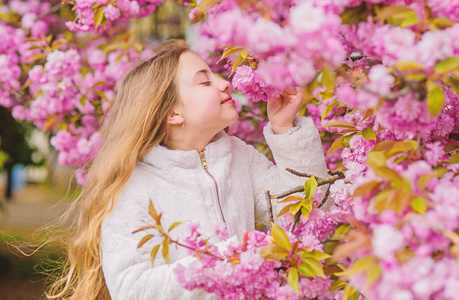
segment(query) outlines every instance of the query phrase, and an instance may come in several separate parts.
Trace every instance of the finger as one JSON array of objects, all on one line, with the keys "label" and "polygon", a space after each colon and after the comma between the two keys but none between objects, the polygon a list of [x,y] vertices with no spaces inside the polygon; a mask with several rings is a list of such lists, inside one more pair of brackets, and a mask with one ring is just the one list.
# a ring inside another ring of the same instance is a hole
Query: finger
[{"label": "finger", "polygon": [[285,88],[284,91],[285,92],[288,94],[292,95],[296,95],[297,93],[297,92],[294,87],[290,86],[289,86]]},{"label": "finger", "polygon": [[292,98],[292,95],[288,94],[284,92],[282,92],[281,95],[283,102],[290,103]]}]

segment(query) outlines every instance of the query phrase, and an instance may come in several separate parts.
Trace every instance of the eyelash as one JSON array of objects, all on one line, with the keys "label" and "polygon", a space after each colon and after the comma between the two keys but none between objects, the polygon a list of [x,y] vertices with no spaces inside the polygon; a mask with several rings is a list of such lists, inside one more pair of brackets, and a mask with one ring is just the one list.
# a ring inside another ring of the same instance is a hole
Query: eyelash
[{"label": "eyelash", "polygon": [[207,85],[209,85],[213,82],[209,81],[204,81],[206,82],[202,82],[202,84]]}]

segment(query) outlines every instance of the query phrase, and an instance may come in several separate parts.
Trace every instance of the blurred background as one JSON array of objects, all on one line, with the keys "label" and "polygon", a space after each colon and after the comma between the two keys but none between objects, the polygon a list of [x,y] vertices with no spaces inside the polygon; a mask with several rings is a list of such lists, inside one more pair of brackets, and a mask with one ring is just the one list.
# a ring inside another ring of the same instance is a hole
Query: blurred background
[{"label": "blurred background", "polygon": [[[0,105],[0,299],[5,300],[43,299],[43,287],[46,278],[40,265],[50,266],[61,255],[56,245],[49,244],[34,252],[35,246],[42,242],[45,235],[44,229],[55,221],[69,206],[72,201],[78,194],[78,187],[74,174],[76,169],[63,166],[57,163],[58,152],[49,144],[53,133],[45,133],[29,123],[16,121],[11,115],[11,111]],[[178,4],[176,1],[166,0],[148,17],[131,21],[130,28],[136,40],[152,42],[172,38],[185,38],[187,25],[189,25],[188,8]]]}]

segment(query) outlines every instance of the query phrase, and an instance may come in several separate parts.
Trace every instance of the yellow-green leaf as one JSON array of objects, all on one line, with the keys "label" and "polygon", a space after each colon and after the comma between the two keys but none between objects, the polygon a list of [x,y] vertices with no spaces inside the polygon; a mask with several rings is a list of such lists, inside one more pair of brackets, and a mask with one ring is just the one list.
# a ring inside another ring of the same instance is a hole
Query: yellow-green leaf
[{"label": "yellow-green leaf", "polygon": [[137,247],[138,248],[140,248],[142,246],[149,240],[154,236],[152,235],[148,235],[144,237],[143,237],[141,241],[139,243]]},{"label": "yellow-green leaf", "polygon": [[230,73],[229,78],[234,72],[241,64],[244,60],[244,58],[240,56],[233,62],[231,74]]},{"label": "yellow-green leaf", "polygon": [[272,228],[271,233],[274,239],[275,243],[279,245],[288,251],[291,251],[292,247],[290,242],[285,232],[282,228],[277,225],[273,223],[270,224],[272,224]]},{"label": "yellow-green leaf", "polygon": [[149,214],[155,219],[156,219],[158,215],[155,209],[151,199],[150,198],[149,207]]},{"label": "yellow-green leaf", "polygon": [[406,141],[398,141],[394,143],[387,153],[387,156],[390,157],[394,155],[408,150],[412,150],[415,149],[415,145],[413,145],[410,141],[404,142]]},{"label": "yellow-green leaf", "polygon": [[436,73],[448,73],[453,71],[458,68],[459,68],[459,57],[451,57],[437,63],[434,68]]},{"label": "yellow-green leaf", "polygon": [[434,117],[440,113],[443,107],[444,103],[444,97],[442,89],[438,85],[432,84],[432,85],[429,91],[428,98],[428,107],[431,114]]},{"label": "yellow-green leaf", "polygon": [[361,21],[364,16],[364,14],[367,10],[365,3],[362,4],[356,7],[349,7],[345,9],[345,11],[340,14],[341,20],[342,18],[342,23],[348,25],[355,24]]},{"label": "yellow-green leaf", "polygon": [[296,201],[294,202],[302,201],[303,199],[303,198],[295,196],[290,196],[280,201],[277,202],[280,203],[292,202]]},{"label": "yellow-green leaf", "polygon": [[371,127],[369,127],[365,128],[362,132],[362,136],[366,139],[368,140],[372,140],[376,141],[376,135],[372,129]]},{"label": "yellow-green leaf", "polygon": [[376,263],[376,257],[372,256],[366,256],[357,260],[352,264],[350,268],[341,273],[340,275],[343,275],[348,276],[354,274],[359,273],[367,269]]},{"label": "yellow-green leaf", "polygon": [[298,269],[299,273],[306,277],[310,277],[314,278],[315,276],[309,268],[302,264],[301,265],[297,267],[299,268]]},{"label": "yellow-green leaf", "polygon": [[342,141],[343,147],[348,147],[346,148],[350,147],[350,141],[355,134],[351,134],[343,137],[343,143]]},{"label": "yellow-green leaf", "polygon": [[301,206],[301,213],[303,217],[307,220],[310,213],[311,209],[308,209],[303,206],[302,208]]},{"label": "yellow-green leaf", "polygon": [[305,189],[305,198],[311,198],[317,190],[318,184],[314,176],[311,176],[305,183],[304,187]]},{"label": "yellow-green leaf", "polygon": [[350,296],[349,300],[358,300],[360,297],[360,292],[356,291],[353,293],[352,292],[351,298]]},{"label": "yellow-green leaf", "polygon": [[350,297],[357,291],[349,284],[347,284],[344,289],[341,300],[350,300]]},{"label": "yellow-green leaf", "polygon": [[183,223],[181,222],[177,222],[173,223],[169,228],[168,231],[170,231],[179,225]]},{"label": "yellow-green leaf", "polygon": [[288,205],[282,208],[282,209],[275,218],[276,219],[288,212],[289,212],[291,207],[296,204],[290,204],[292,205]]},{"label": "yellow-green leaf", "polygon": [[313,206],[312,203],[312,199],[308,198],[307,199],[303,199],[301,203],[302,203],[303,208],[307,209],[308,210],[312,210]]},{"label": "yellow-green leaf", "polygon": [[300,293],[299,289],[299,285],[298,270],[295,268],[291,268],[288,274],[288,283],[297,293],[298,294]]},{"label": "yellow-green leaf", "polygon": [[417,213],[423,214],[425,213],[427,209],[427,205],[424,198],[422,197],[417,197],[412,199],[411,205],[414,211],[419,212]]},{"label": "yellow-green leaf", "polygon": [[431,24],[433,28],[431,29],[438,29],[442,30],[452,26],[456,23],[450,20],[451,19],[443,18],[434,18]]},{"label": "yellow-green leaf", "polygon": [[332,121],[334,122],[329,122],[328,124],[321,126],[324,127],[331,127],[346,128],[350,128],[355,129],[357,128],[353,125],[346,122],[340,121]]},{"label": "yellow-green leaf", "polygon": [[292,216],[296,214],[302,207],[302,203],[300,201],[299,203],[293,204],[290,208],[290,213]]},{"label": "yellow-green leaf", "polygon": [[459,163],[459,152],[454,154],[450,157],[449,163],[450,162],[452,164],[454,164]]},{"label": "yellow-green leaf", "polygon": [[398,173],[394,170],[387,167],[378,167],[373,169],[376,175],[381,177],[389,179],[391,182],[395,183],[399,183],[403,181],[403,180],[399,173]]},{"label": "yellow-green leaf", "polygon": [[459,145],[448,145],[444,147],[444,151],[447,153],[449,153],[459,150]]},{"label": "yellow-green leaf", "polygon": [[106,81],[99,81],[95,83],[94,83],[92,87],[96,87],[96,86],[108,84],[107,83]]},{"label": "yellow-green leaf", "polygon": [[336,274],[334,273],[339,273],[343,271],[338,265],[334,264],[328,264],[323,267],[324,271],[325,274],[329,276]]},{"label": "yellow-green leaf", "polygon": [[104,17],[104,15],[102,7],[98,8],[94,15],[94,25],[95,29],[97,29],[101,23]]},{"label": "yellow-green leaf", "polygon": [[408,7],[403,5],[386,5],[376,13],[376,19],[383,22],[388,19],[402,13],[404,13],[412,10]]},{"label": "yellow-green leaf", "polygon": [[33,62],[39,59],[46,57],[47,54],[43,53],[39,53],[32,55],[28,60],[29,62]]},{"label": "yellow-green leaf", "polygon": [[381,182],[377,180],[372,180],[374,181],[367,182],[361,185],[356,188],[353,194],[353,197],[356,197],[361,196],[365,197],[369,196],[372,192],[378,189],[381,184]]},{"label": "yellow-green leaf", "polygon": [[378,265],[380,264],[376,264],[370,268],[367,273],[367,281],[368,285],[371,285],[380,277],[381,273],[381,267]]},{"label": "yellow-green leaf", "polygon": [[278,261],[283,259],[288,256],[289,252],[287,250],[280,246],[276,244],[269,244],[265,246],[264,246],[260,252],[260,254],[265,260],[270,261]]},{"label": "yellow-green leaf", "polygon": [[394,66],[395,69],[401,71],[406,71],[419,70],[423,70],[423,66],[420,63],[412,61],[405,61],[403,62],[397,62]]},{"label": "yellow-green leaf", "polygon": [[341,289],[343,289],[348,283],[346,281],[342,280],[337,280],[333,282],[332,283],[330,287],[329,290],[331,292]]},{"label": "yellow-green leaf", "polygon": [[342,136],[334,141],[331,146],[329,150],[328,151],[327,156],[339,149],[339,148],[343,146],[343,142],[344,136]]},{"label": "yellow-green leaf", "polygon": [[313,252],[305,252],[302,254],[302,258],[312,258],[318,261],[326,259],[331,257],[329,254],[323,253],[319,251],[315,250],[311,251]]},{"label": "yellow-green leaf", "polygon": [[313,258],[302,258],[303,264],[314,276],[313,277],[317,276],[320,277],[324,278],[325,277],[322,265],[315,259]]},{"label": "yellow-green leaf", "polygon": [[245,49],[241,51],[240,56],[245,60],[247,58],[247,54],[248,55],[246,50]]},{"label": "yellow-green leaf", "polygon": [[377,168],[386,166],[386,158],[383,152],[377,151],[370,151],[368,154],[367,165],[374,169]]},{"label": "yellow-green leaf", "polygon": [[157,245],[152,249],[151,254],[151,261],[153,267],[154,263],[158,250],[160,246],[159,244]]},{"label": "yellow-green leaf", "polygon": [[376,144],[376,145],[372,150],[371,152],[382,151],[386,151],[391,149],[395,143],[394,141],[383,141]]},{"label": "yellow-green leaf", "polygon": [[413,73],[415,74],[410,74],[406,75],[406,79],[410,81],[422,81],[426,79],[426,75],[422,73]]},{"label": "yellow-green leaf", "polygon": [[428,182],[430,182],[430,180],[438,176],[437,175],[436,173],[431,173],[429,174],[425,174],[420,176],[418,180],[418,185],[420,189],[425,189],[427,186]]},{"label": "yellow-green leaf", "polygon": [[84,108],[86,103],[87,97],[87,95],[85,94],[83,94],[80,99],[80,103]]},{"label": "yellow-green leaf", "polygon": [[220,59],[217,63],[218,63],[223,59],[236,53],[237,53],[243,49],[244,48],[238,47],[237,47],[231,46],[233,47],[228,47],[223,53],[221,58]]},{"label": "yellow-green leaf", "polygon": [[332,110],[334,109],[337,104],[337,103],[333,101],[331,104],[329,104],[323,112],[321,116],[321,123],[325,118],[331,111]]},{"label": "yellow-green leaf", "polygon": [[335,76],[331,71],[331,70],[325,67],[322,70],[322,78],[321,82],[324,87],[326,87],[326,90],[329,91],[335,89]]},{"label": "yellow-green leaf", "polygon": [[162,251],[163,256],[167,264],[171,263],[170,262],[169,253],[168,248],[169,250],[168,243],[168,238],[165,238],[162,243],[163,246]]}]

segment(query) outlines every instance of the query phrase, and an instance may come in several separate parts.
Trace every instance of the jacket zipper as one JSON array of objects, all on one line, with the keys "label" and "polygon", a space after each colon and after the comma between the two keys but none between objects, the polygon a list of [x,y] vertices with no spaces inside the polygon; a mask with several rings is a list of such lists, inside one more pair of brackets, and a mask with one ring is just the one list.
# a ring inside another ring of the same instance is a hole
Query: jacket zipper
[{"label": "jacket zipper", "polygon": [[217,198],[217,202],[219,209],[221,215],[224,223],[226,223],[223,212],[221,206],[220,200],[217,183],[215,179],[212,174],[208,171],[208,166],[207,162],[205,158],[205,155],[203,151],[200,151],[199,154],[202,164],[202,166],[205,171],[210,177],[213,180],[216,192]]}]

